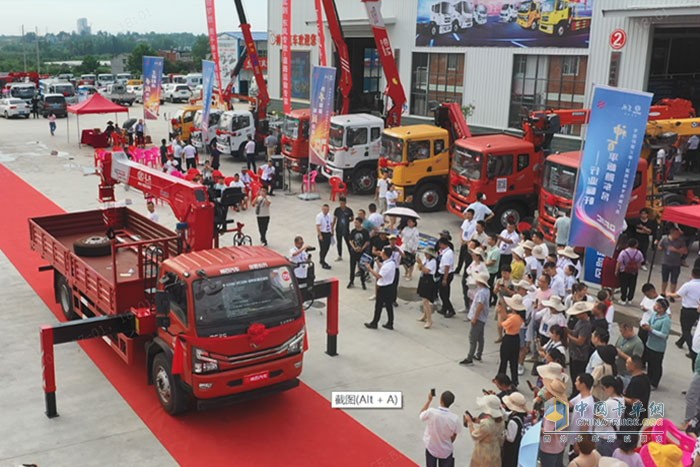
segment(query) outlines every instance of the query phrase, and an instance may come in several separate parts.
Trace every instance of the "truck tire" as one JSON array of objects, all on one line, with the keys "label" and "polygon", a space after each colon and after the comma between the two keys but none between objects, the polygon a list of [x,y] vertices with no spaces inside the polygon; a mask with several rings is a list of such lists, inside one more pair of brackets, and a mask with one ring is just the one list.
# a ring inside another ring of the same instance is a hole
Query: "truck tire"
[{"label": "truck tire", "polygon": [[685,197],[681,195],[674,193],[667,193],[662,196],[663,206],[682,206],[688,204]]},{"label": "truck tire", "polygon": [[508,202],[500,204],[495,211],[495,215],[492,222],[495,227],[501,229],[506,227],[509,218],[513,218],[516,225],[527,218],[531,218],[532,213],[529,212],[525,205],[515,202]]},{"label": "truck tire", "polygon": [[189,407],[189,400],[187,395],[179,385],[179,381],[174,378],[171,372],[171,363],[162,351],[154,357],[152,368],[153,382],[157,396],[164,410],[171,415],[177,415],[186,411]]},{"label": "truck tire", "polygon": [[454,21],[452,24],[452,32],[455,34],[459,33],[460,30],[459,23],[458,21]]},{"label": "truck tire", "polygon": [[423,212],[434,212],[444,209],[446,202],[445,191],[438,185],[434,183],[426,183],[418,188],[415,193],[413,199],[413,203],[416,210]]},{"label": "truck tire", "polygon": [[74,310],[72,291],[65,277],[59,275],[56,285],[56,295],[64,315],[68,321],[79,319],[79,315]]},{"label": "truck tire", "polygon": [[377,178],[377,172],[368,167],[361,167],[354,171],[351,177],[351,182],[353,193],[360,195],[367,195],[375,193]]},{"label": "truck tire", "polygon": [[431,23],[429,28],[429,32],[431,37],[434,38],[438,35],[438,28],[436,24],[435,23]]},{"label": "truck tire", "polygon": [[96,257],[107,256],[111,254],[111,241],[107,236],[97,235],[85,237],[74,242],[73,249],[76,255],[83,257]]},{"label": "truck tire", "polygon": [[563,37],[566,33],[567,27],[566,29],[566,24],[565,22],[561,22],[556,26],[555,31],[557,36],[559,37]]},{"label": "truck tire", "polygon": [[533,32],[534,31],[538,30],[538,26],[539,26],[537,21],[533,21],[530,28]]}]

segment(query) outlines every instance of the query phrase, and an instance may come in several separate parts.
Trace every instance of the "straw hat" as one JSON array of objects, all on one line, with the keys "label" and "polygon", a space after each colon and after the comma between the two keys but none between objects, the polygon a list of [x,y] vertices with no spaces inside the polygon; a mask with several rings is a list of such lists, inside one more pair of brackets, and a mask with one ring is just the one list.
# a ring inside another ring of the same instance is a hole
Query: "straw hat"
[{"label": "straw hat", "polygon": [[487,273],[482,272],[478,272],[476,273],[471,275],[471,277],[476,283],[480,283],[482,284],[488,288],[490,288],[489,282],[490,278],[489,274]]},{"label": "straw hat", "polygon": [[473,249],[470,248],[468,253],[480,256],[483,259],[487,258],[486,257],[486,253],[481,247],[477,247]]},{"label": "straw hat", "polygon": [[517,288],[522,288],[530,292],[534,291],[535,290],[535,286],[527,281],[528,280],[513,281],[512,285]]},{"label": "straw hat", "polygon": [[566,384],[562,380],[558,379],[544,379],[544,385],[547,391],[554,397],[561,400],[567,400],[566,388]]},{"label": "straw hat", "polygon": [[394,234],[389,234],[388,237],[389,240],[393,240],[392,239],[396,240],[398,237]]},{"label": "straw hat", "polygon": [[547,364],[537,366],[536,369],[539,376],[544,380],[563,380],[564,373],[563,372],[563,368],[560,364],[555,362],[552,362]]},{"label": "straw hat", "polygon": [[525,241],[520,243],[519,246],[520,246],[524,249],[526,249],[533,250],[536,245],[535,244],[532,240],[527,240]]},{"label": "straw hat", "polygon": [[501,400],[495,395],[486,395],[488,396],[477,397],[477,404],[479,413],[483,413],[491,416],[495,418],[503,417],[503,412],[501,408]]},{"label": "straw hat", "polygon": [[518,311],[522,311],[526,310],[526,306],[523,302],[523,298],[520,294],[515,294],[511,297],[504,297],[504,300],[508,307],[514,310]]},{"label": "straw hat", "polygon": [[536,245],[532,250],[532,256],[539,260],[543,260],[546,259],[546,253],[543,246],[541,245]]},{"label": "straw hat", "polygon": [[423,252],[425,253],[423,254],[430,256],[434,258],[437,256],[437,253],[433,247],[427,247]]},{"label": "straw hat", "polygon": [[526,399],[520,392],[514,392],[511,394],[503,397],[503,403],[509,410],[520,413],[527,413],[528,409],[526,405]]},{"label": "straw hat", "polygon": [[578,259],[579,255],[575,252],[573,247],[569,246],[566,246],[566,247],[557,251],[558,254],[572,259]]},{"label": "straw hat", "polygon": [[564,311],[566,309],[564,305],[560,296],[556,295],[552,295],[549,300],[544,300],[542,303],[543,305],[556,310],[560,312]]},{"label": "straw hat", "polygon": [[573,316],[581,314],[587,312],[591,312],[594,306],[594,302],[585,301],[587,302],[578,302],[573,305],[565,311],[567,316]]},{"label": "straw hat", "polygon": [[514,248],[513,247],[512,252],[513,254],[518,256],[519,258],[524,259],[525,257],[525,252],[523,248],[524,247],[518,246]]},{"label": "straw hat", "polygon": [[674,444],[665,444],[665,445],[654,442],[649,442],[640,452],[644,465],[647,465],[659,467],[683,467],[683,452],[680,447]]}]

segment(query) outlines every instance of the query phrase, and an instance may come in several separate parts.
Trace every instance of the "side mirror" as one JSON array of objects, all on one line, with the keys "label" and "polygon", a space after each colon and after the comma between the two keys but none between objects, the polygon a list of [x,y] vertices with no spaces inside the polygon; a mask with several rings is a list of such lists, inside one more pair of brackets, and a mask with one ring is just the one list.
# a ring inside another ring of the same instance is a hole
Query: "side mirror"
[{"label": "side mirror", "polygon": [[157,291],[155,297],[156,305],[156,309],[157,313],[161,315],[168,316],[170,312],[170,304],[169,299],[166,292],[162,291]]}]

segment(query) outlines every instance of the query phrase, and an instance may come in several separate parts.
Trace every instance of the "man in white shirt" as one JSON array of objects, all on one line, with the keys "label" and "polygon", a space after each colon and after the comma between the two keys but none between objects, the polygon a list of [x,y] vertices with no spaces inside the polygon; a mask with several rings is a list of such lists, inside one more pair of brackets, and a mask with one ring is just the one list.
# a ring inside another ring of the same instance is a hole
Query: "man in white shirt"
[{"label": "man in white shirt", "polygon": [[562,248],[567,244],[570,232],[571,219],[568,216],[566,212],[562,212],[555,222],[554,225],[553,231],[555,238],[555,242],[557,247]]},{"label": "man in white shirt", "polygon": [[567,296],[566,291],[565,282],[563,276],[558,273],[556,266],[554,263],[549,262],[544,264],[543,270],[545,274],[549,275],[551,280],[550,285],[550,289],[552,290],[553,294],[558,296],[563,299]]},{"label": "man in white shirt", "polygon": [[309,254],[307,253],[308,245],[305,245],[302,236],[296,236],[294,239],[294,247],[290,249],[289,257],[291,262],[296,265],[294,268],[294,274],[299,283],[305,283],[307,278],[307,263],[309,259]]},{"label": "man in white shirt", "polygon": [[272,160],[269,160],[267,164],[263,166],[262,171],[261,180],[264,186],[268,187],[268,192],[270,196],[274,196],[273,191],[274,187],[275,175],[275,168]]},{"label": "man in white shirt", "polygon": [[691,331],[692,327],[697,323],[700,306],[700,269],[694,268],[692,271],[692,279],[682,285],[677,292],[669,294],[669,297],[681,299],[681,313],[680,317],[683,341],[675,342],[680,349],[686,343],[689,349],[688,357],[692,359],[694,365],[696,354],[692,349],[693,341]]},{"label": "man in white shirt", "polygon": [[333,234],[332,230],[333,220],[333,216],[329,213],[329,204],[323,204],[321,212],[316,215],[316,229],[320,248],[319,257],[319,261],[323,269],[331,269],[331,266],[326,261],[326,256],[330,247]]},{"label": "man in white shirt", "polygon": [[377,207],[375,203],[370,203],[368,207],[370,213],[368,217],[368,221],[373,225],[374,229],[371,230],[370,233],[375,229],[381,228],[384,224],[384,216],[377,212]]},{"label": "man in white shirt", "polygon": [[196,169],[196,161],[197,151],[196,149],[189,140],[187,144],[182,150],[185,160],[187,169]]},{"label": "man in white shirt", "polygon": [[252,136],[248,136],[248,140],[245,146],[247,169],[257,173],[257,168],[255,160],[256,150],[256,144]]},{"label": "man in white shirt", "polygon": [[438,291],[442,304],[442,309],[437,312],[448,318],[455,316],[455,310],[450,300],[451,284],[454,274],[455,268],[454,253],[449,245],[449,241],[444,238],[438,239],[439,257],[439,261],[437,279],[439,276],[439,287]]},{"label": "man in white shirt", "polygon": [[487,206],[482,202],[486,200],[486,194],[479,192],[481,193],[477,193],[477,200],[473,203],[467,206],[467,210],[472,209],[474,212],[474,221],[482,221],[489,222],[494,216],[493,211]]},{"label": "man in white shirt", "polygon": [[426,462],[428,466],[454,466],[454,448],[453,444],[456,438],[461,431],[461,424],[458,416],[450,411],[449,408],[453,403],[455,398],[451,391],[445,391],[440,396],[439,409],[429,408],[434,396],[431,391],[426,402],[422,408],[419,416],[420,420],[426,423],[423,439],[426,450]]},{"label": "man in white shirt", "polygon": [[155,206],[153,201],[148,199],[147,203],[148,217],[151,221],[158,223],[159,221],[159,216],[157,212],[155,210]]},{"label": "man in white shirt", "polygon": [[390,182],[386,172],[382,170],[381,175],[377,181],[377,185],[375,195],[375,200],[377,200],[379,205],[379,213],[384,213],[387,208],[387,201],[386,197],[388,190]]},{"label": "man in white shirt", "polygon": [[692,135],[688,140],[687,145],[687,156],[688,160],[687,169],[688,172],[696,172],[700,171],[700,136],[696,135]]},{"label": "man in white shirt", "polygon": [[542,253],[543,258],[549,255],[549,249],[545,241],[544,236],[541,231],[535,231],[532,235],[532,240],[535,246],[539,246]]},{"label": "man in white shirt", "polygon": [[172,141],[172,145],[173,151],[172,151],[174,159],[178,162],[177,169],[184,173],[183,167],[184,167],[182,159],[182,153],[183,149],[179,137],[178,137]]},{"label": "man in white shirt", "polygon": [[499,246],[501,253],[499,267],[499,271],[503,266],[512,264],[512,249],[518,245],[520,237],[516,229],[515,223],[509,219],[506,229],[503,229],[498,237],[499,241],[498,247]]},{"label": "man in white shirt", "polygon": [[468,244],[476,230],[476,222],[474,219],[474,209],[467,209],[464,213],[464,220],[461,226],[462,235],[461,236],[461,244],[459,254],[458,264],[455,271],[456,274],[460,274],[462,267],[467,268],[471,262],[471,257],[468,251]]},{"label": "man in white shirt", "polygon": [[389,247],[384,247],[381,253],[381,265],[379,271],[370,267],[369,272],[374,275],[377,281],[375,307],[373,320],[364,326],[370,329],[377,329],[383,308],[387,309],[387,322],[381,326],[389,330],[393,330],[393,325],[394,315],[393,311],[394,293],[394,279],[397,269],[396,265],[391,258],[393,250]]},{"label": "man in white shirt", "polygon": [[484,221],[475,221],[475,229],[470,239],[478,242],[480,246],[484,247],[487,244],[489,236],[485,231],[486,229],[486,225]]}]

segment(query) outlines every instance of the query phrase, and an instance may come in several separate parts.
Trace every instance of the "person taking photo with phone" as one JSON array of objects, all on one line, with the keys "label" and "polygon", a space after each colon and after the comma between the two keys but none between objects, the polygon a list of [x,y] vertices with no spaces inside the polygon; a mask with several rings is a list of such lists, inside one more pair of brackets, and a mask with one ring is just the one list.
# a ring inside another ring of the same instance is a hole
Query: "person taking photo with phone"
[{"label": "person taking photo with phone", "polygon": [[431,408],[430,406],[435,395],[435,388],[429,392],[428,399],[422,408],[419,417],[426,425],[423,440],[426,450],[426,467],[451,467],[455,466],[454,455],[454,442],[461,429],[459,417],[448,409],[456,399],[452,391],[445,391],[440,395],[439,408]]}]

